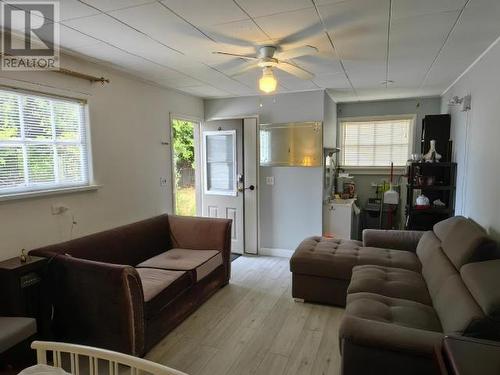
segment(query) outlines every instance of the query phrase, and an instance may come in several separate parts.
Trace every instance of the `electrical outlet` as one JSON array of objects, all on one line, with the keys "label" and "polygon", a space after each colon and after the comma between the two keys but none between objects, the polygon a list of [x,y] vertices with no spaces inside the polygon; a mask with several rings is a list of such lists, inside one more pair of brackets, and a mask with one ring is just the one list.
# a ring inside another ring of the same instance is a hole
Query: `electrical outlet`
[{"label": "electrical outlet", "polygon": [[274,185],[274,176],[270,176],[266,177],[266,184],[269,185]]},{"label": "electrical outlet", "polygon": [[160,180],[160,186],[163,187],[167,186],[168,182],[168,181],[167,177],[161,177]]}]

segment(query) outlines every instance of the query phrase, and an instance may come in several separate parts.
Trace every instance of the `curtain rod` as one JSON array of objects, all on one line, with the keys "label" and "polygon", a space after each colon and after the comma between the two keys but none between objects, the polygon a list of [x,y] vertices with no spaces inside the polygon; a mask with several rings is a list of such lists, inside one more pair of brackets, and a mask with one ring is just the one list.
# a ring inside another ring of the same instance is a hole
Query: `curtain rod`
[{"label": "curtain rod", "polygon": [[[89,81],[93,83],[95,82],[99,82],[103,85],[106,83],[110,83],[110,80],[101,76],[101,77],[94,76],[87,74],[74,71],[69,69],[63,68],[60,67],[58,70],[41,70],[41,71],[58,73]],[[0,56],[13,56],[10,54],[0,53]]]},{"label": "curtain rod", "polygon": [[63,74],[90,81],[90,82],[94,83],[95,82],[99,82],[103,85],[106,83],[110,83],[110,80],[103,77],[98,77],[74,71],[64,68],[59,68],[59,70],[49,70],[52,72]]}]

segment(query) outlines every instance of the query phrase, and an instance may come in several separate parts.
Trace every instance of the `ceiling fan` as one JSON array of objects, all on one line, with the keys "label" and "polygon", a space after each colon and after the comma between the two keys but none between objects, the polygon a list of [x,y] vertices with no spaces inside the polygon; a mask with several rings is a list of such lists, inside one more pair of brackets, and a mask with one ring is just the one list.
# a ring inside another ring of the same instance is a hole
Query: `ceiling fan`
[{"label": "ceiling fan", "polygon": [[256,68],[262,68],[263,74],[259,81],[259,89],[266,93],[270,93],[276,90],[277,85],[277,81],[273,73],[273,68],[277,68],[304,80],[309,80],[314,78],[314,74],[287,61],[294,58],[307,55],[318,54],[318,48],[308,45],[283,51],[279,51],[277,46],[268,45],[259,47],[256,56],[242,55],[218,51],[212,53],[236,57],[250,61],[246,65],[242,66],[229,74],[232,76],[236,76]]}]

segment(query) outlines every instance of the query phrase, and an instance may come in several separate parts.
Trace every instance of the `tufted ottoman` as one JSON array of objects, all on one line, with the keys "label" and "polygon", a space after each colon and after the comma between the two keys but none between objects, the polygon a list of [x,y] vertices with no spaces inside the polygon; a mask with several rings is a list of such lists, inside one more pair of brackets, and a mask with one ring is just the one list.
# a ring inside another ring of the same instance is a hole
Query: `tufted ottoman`
[{"label": "tufted ottoman", "polygon": [[364,247],[362,242],[353,240],[331,239],[320,237],[311,237],[306,239],[299,245],[290,261],[290,266],[292,273],[292,297],[306,301],[345,306],[347,291],[351,278],[353,267],[360,265],[374,265],[399,268],[414,271],[420,271],[421,265],[415,253],[409,251],[370,247]]}]

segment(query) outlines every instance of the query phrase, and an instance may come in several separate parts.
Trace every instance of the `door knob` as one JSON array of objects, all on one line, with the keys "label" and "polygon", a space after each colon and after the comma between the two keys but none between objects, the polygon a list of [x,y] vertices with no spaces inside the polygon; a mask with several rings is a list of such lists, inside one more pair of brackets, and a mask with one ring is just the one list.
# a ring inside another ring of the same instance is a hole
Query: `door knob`
[{"label": "door knob", "polygon": [[251,190],[251,191],[255,190],[255,186],[254,185],[250,185],[250,186],[245,188],[241,187],[238,188],[239,193],[240,192],[243,192],[245,190]]}]

